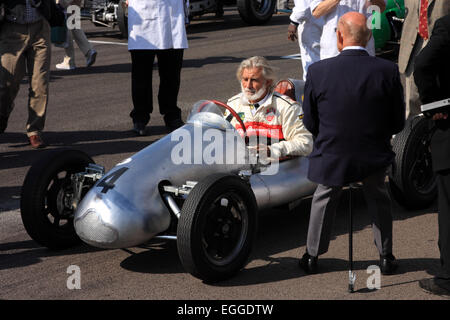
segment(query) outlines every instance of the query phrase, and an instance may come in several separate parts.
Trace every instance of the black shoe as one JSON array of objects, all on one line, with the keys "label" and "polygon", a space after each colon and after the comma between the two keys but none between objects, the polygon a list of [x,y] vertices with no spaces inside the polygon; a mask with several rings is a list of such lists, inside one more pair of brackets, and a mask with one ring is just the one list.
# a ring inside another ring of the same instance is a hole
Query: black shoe
[{"label": "black shoe", "polygon": [[184,122],[180,119],[182,118],[176,118],[174,119],[165,121],[165,124],[167,128],[171,131],[173,131],[184,125]]},{"label": "black shoe", "polygon": [[6,130],[7,126],[8,118],[0,117],[0,133],[2,133]]},{"label": "black shoe", "polygon": [[391,254],[387,254],[389,255],[381,256],[380,257],[380,269],[382,274],[385,275],[393,275],[398,267],[398,263],[397,265],[396,258]]},{"label": "black shoe", "polygon": [[303,256],[299,261],[299,267],[304,270],[307,274],[314,274],[318,272],[318,258],[310,255],[306,252]]},{"label": "black shoe", "polygon": [[450,296],[450,291],[446,289],[441,287],[435,283],[435,279],[433,278],[431,279],[425,279],[419,280],[419,286],[428,293],[432,293],[433,294],[442,296],[442,295],[446,296]]},{"label": "black shoe", "polygon": [[146,126],[145,124],[136,122],[135,124],[134,122],[133,132],[140,136],[145,136],[146,134]]}]

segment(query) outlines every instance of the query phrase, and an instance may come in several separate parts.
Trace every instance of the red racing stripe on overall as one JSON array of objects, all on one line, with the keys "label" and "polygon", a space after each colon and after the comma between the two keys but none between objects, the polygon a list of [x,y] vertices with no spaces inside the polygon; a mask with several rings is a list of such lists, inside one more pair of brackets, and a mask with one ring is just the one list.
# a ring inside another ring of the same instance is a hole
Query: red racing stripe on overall
[{"label": "red racing stripe on overall", "polygon": [[[271,125],[261,122],[246,122],[245,125],[247,136],[264,136],[273,139],[284,140],[284,136],[282,130],[282,125]],[[244,133],[240,124],[236,124],[236,129],[242,137]]]}]

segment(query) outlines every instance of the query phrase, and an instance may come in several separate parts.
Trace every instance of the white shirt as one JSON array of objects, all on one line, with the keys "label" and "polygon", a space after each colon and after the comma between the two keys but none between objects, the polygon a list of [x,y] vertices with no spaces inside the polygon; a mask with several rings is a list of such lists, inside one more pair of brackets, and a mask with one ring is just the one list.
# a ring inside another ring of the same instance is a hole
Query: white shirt
[{"label": "white shirt", "polygon": [[[368,12],[366,6],[366,0],[341,0],[339,4],[334,10],[323,16],[325,23],[323,28],[320,46],[321,50],[320,55],[320,59],[330,58],[338,55],[339,53],[337,46],[337,39],[335,29],[337,25],[339,18],[348,12],[355,11],[363,14],[369,18],[373,12]],[[372,36],[366,47],[367,50],[370,55],[375,56],[375,46],[373,37]],[[312,0],[311,7],[311,13],[320,4],[323,0]],[[385,4],[388,1],[384,0]]]},{"label": "white shirt", "polygon": [[311,11],[310,6],[312,2],[312,0],[294,0],[294,7],[292,8],[292,12],[290,16],[290,20],[295,21],[293,22],[301,23],[304,21],[308,21],[312,19],[314,20],[312,22],[323,20],[321,18],[317,19],[313,18],[311,14]]},{"label": "white shirt", "polygon": [[300,49],[303,71],[303,80],[306,80],[307,71],[310,65],[315,62],[320,60],[320,44],[324,20],[322,17],[318,18],[314,18],[311,13],[311,9],[310,6],[313,0],[294,0],[295,5],[290,16],[290,20],[299,23],[298,30],[298,37]]},{"label": "white shirt", "polygon": [[367,49],[361,46],[347,46],[343,48],[342,51],[349,50],[360,50],[368,52],[367,51]]},{"label": "white shirt", "polygon": [[184,49],[188,48],[187,38],[185,24],[187,21],[187,12],[184,0],[129,0],[128,13],[128,33],[129,31],[128,46],[128,50],[143,49],[151,50],[174,49]]}]

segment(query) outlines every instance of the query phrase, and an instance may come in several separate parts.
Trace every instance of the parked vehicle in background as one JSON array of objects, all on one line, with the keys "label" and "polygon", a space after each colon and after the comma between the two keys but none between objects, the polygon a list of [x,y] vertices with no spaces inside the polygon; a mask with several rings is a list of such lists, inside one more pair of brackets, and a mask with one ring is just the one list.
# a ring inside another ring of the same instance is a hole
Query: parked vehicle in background
[{"label": "parked vehicle in background", "polygon": [[373,33],[375,44],[376,49],[380,50],[394,47],[398,48],[400,40],[403,23],[405,16],[405,9],[404,0],[388,0],[385,11],[380,14],[375,14],[375,18],[373,21],[379,22],[381,28],[374,28]]},{"label": "parked vehicle in background", "polygon": [[[90,12],[91,20],[95,25],[100,26],[113,27],[118,26],[122,36],[126,38],[128,36],[127,29],[127,8],[125,0],[85,0],[84,8]],[[270,20],[275,10],[276,0],[223,0],[224,5],[231,5],[236,4],[241,18],[247,23],[253,25],[258,25],[266,23]],[[209,13],[214,13],[216,10],[216,0],[189,0],[189,15],[191,19]]]},{"label": "parked vehicle in background", "polygon": [[[378,51],[395,49],[399,44],[405,11],[404,0],[388,0],[385,12],[375,15],[374,23],[380,23],[380,28],[374,28],[373,33],[375,40],[375,46]],[[128,26],[127,18],[128,14],[125,0],[84,0],[84,10],[89,13],[92,23],[98,26],[104,26],[113,28],[117,26],[124,38],[128,38]],[[251,25],[259,25],[267,23],[271,19],[276,7],[276,0],[223,0],[223,5],[236,5],[240,16],[242,20]],[[189,13],[190,19],[194,19],[208,13],[216,13],[217,0],[189,0]]]}]

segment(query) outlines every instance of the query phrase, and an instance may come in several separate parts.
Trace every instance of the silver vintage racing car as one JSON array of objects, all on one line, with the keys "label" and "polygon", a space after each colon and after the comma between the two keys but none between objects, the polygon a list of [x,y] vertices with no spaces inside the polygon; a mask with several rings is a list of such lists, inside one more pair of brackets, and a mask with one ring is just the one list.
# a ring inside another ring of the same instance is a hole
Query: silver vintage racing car
[{"label": "silver vintage racing car", "polygon": [[[29,169],[22,188],[21,203],[22,221],[29,235],[40,244],[52,249],[62,249],[78,244],[81,240],[93,246],[103,248],[124,248],[141,245],[156,237],[176,240],[180,259],[185,270],[205,281],[212,282],[229,278],[246,265],[254,242],[258,221],[258,214],[261,210],[293,203],[314,193],[316,185],[307,179],[308,159],[304,157],[281,159],[267,159],[255,152],[254,143],[245,135],[241,137],[224,115],[225,111],[242,123],[238,115],[229,106],[217,101],[200,101],[194,105],[185,125],[119,163],[107,172],[83,152],[71,149],[58,149],[49,151]],[[398,154],[397,160],[403,162],[390,174],[396,195],[406,204],[413,197],[415,206],[428,205],[436,195],[434,180],[426,154],[416,161],[418,134],[424,135],[423,131],[413,130],[425,120],[423,116],[414,123],[408,122],[408,129],[395,137],[394,147]],[[299,80],[283,80],[285,92],[300,102],[304,83]],[[426,144],[418,146],[426,152]]]}]

